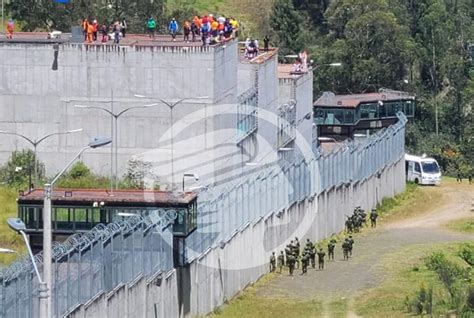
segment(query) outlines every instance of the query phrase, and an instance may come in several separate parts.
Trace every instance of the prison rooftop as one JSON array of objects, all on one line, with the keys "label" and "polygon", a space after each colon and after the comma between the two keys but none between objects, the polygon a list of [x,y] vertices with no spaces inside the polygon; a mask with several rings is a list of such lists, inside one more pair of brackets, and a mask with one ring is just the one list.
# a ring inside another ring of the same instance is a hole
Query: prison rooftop
[{"label": "prison rooftop", "polygon": [[278,49],[276,48],[269,48],[268,52],[265,52],[262,47],[261,49],[260,47],[258,55],[250,59],[245,57],[245,48],[244,43],[246,42],[239,42],[239,62],[243,63],[254,64],[262,64],[271,59],[276,55],[278,54]]},{"label": "prison rooftop", "polygon": [[294,68],[293,64],[279,64],[278,67],[278,78],[281,79],[297,79],[308,73],[312,71],[311,69],[304,71],[298,72],[294,72]]},{"label": "prison rooftop", "polygon": [[[120,190],[92,189],[54,189],[52,197],[52,200],[55,205],[82,205],[86,204],[91,206],[96,202],[104,202],[104,206],[142,206],[153,207],[167,205],[171,206],[178,205],[187,205],[197,197],[196,192],[175,192],[147,190]],[[43,204],[44,196],[44,189],[34,189],[31,192],[20,194],[17,200],[19,204]]]},{"label": "prison rooftop", "polygon": [[376,93],[353,94],[347,95],[336,95],[330,92],[326,92],[319,98],[314,102],[314,106],[319,107],[334,107],[357,108],[360,104],[367,103],[376,103],[379,101],[392,101],[411,100],[415,100],[415,96],[410,94],[406,92],[389,90],[383,90]]},{"label": "prison rooftop", "polygon": [[[52,43],[50,44],[59,43],[64,44],[73,43],[94,46],[115,45],[112,39],[105,43],[100,43],[101,35],[98,35],[98,40],[92,43],[87,43],[84,41],[79,42],[73,41],[70,33],[62,33],[60,39],[52,39],[48,38],[49,34],[48,32],[14,32],[12,41],[3,37],[0,38],[0,43],[27,44],[45,44]],[[195,42],[188,42],[183,41],[181,36],[178,36],[176,41],[172,41],[171,35],[157,35],[153,38],[151,38],[147,35],[143,34],[127,34],[125,38],[121,38],[119,45],[122,46],[145,46],[168,47],[202,47],[202,42],[200,38],[197,38]],[[208,47],[217,47],[226,44],[224,42],[213,44]]]}]

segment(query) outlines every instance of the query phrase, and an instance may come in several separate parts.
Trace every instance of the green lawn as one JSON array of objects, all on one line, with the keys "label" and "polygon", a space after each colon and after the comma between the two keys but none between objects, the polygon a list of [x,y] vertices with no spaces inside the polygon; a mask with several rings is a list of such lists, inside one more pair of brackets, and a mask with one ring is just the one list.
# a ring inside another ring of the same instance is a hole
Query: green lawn
[{"label": "green lawn", "polygon": [[474,214],[472,217],[456,220],[452,222],[447,224],[447,227],[455,231],[463,232],[468,233],[474,233]]},{"label": "green lawn", "polygon": [[[259,286],[265,285],[265,283],[278,276],[275,274],[269,274],[253,285],[249,287],[243,292],[232,300],[229,305],[225,305],[217,310],[208,317],[244,318],[255,318],[253,317],[265,318],[284,317],[289,318],[291,317],[306,318],[320,317],[323,310],[322,302],[317,300],[299,301],[292,299],[274,298],[260,297],[256,295],[256,291]],[[339,304],[334,304],[334,306],[339,307]]]},{"label": "green lawn", "polygon": [[389,317],[405,317],[409,315],[406,309],[406,298],[413,299],[422,286],[433,289],[434,316],[437,317],[449,311],[449,305],[447,300],[450,296],[439,280],[436,273],[426,267],[423,259],[434,252],[443,252],[449,260],[463,267],[468,267],[470,266],[457,255],[462,243],[454,244],[420,245],[406,248],[396,253],[388,255],[382,260],[380,265],[383,269],[387,276],[383,283],[379,286],[373,289],[367,291],[357,297],[354,304],[356,313],[364,317],[380,317],[383,315]]},{"label": "green lawn", "polygon": [[[0,187],[0,208],[1,206],[0,215],[0,247],[12,249],[17,251],[21,253],[26,251],[26,248],[22,239],[21,236],[16,233],[9,228],[7,224],[7,219],[11,217],[17,217],[17,204],[16,206],[17,191],[13,189],[5,187]],[[12,262],[17,258],[16,254],[0,254],[0,265],[6,265]]]}]

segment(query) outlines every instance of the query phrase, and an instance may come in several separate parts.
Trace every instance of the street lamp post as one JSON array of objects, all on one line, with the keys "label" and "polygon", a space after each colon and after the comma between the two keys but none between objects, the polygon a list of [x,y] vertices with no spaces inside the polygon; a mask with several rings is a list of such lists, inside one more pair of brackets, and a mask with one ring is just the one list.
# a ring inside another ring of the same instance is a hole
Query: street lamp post
[{"label": "street lamp post", "polygon": [[87,150],[101,147],[111,143],[112,139],[108,138],[106,139],[95,139],[89,143],[86,147],[82,148],[70,162],[53,178],[51,182],[44,185],[44,195],[43,218],[43,277],[46,284],[50,291],[47,301],[47,318],[52,317],[51,299],[52,283],[52,233],[51,229],[52,225],[51,218],[52,211],[51,204],[51,199],[53,191],[53,185],[82,154]]},{"label": "street lamp post", "polygon": [[[38,174],[37,153],[37,148],[40,143],[49,138],[53,136],[59,135],[63,135],[73,133],[80,132],[84,129],[81,128],[79,129],[70,130],[63,132],[52,133],[44,136],[38,139],[32,139],[24,135],[13,132],[6,131],[0,130],[0,134],[4,134],[13,135],[20,137],[27,141],[33,146],[34,150],[34,181],[36,186],[39,182],[38,178]],[[30,181],[31,179],[31,165],[29,171],[30,177]]]},{"label": "street lamp post", "polygon": [[[28,250],[29,255],[31,260],[37,277],[39,282],[39,301],[40,309],[39,318],[49,318],[48,313],[48,287],[47,282],[42,279],[39,273],[28,239],[26,234],[24,231],[26,227],[22,220],[17,218],[9,218],[7,221],[8,226],[15,231],[19,232],[22,235]],[[10,252],[18,253],[14,251]],[[51,288],[51,285],[48,286]],[[44,272],[43,275],[44,278]]]},{"label": "street lamp post", "polygon": [[191,177],[195,179],[195,181],[199,181],[199,176],[197,174],[187,173],[185,174],[183,174],[182,181],[182,190],[184,193],[185,187],[185,178],[187,177]]},{"label": "street lamp post", "polygon": [[2,0],[1,5],[1,12],[2,18],[1,16],[2,27],[2,31],[3,33],[5,29],[4,22],[4,0]]},{"label": "street lamp post", "polygon": [[5,254],[20,254],[17,251],[6,248],[0,248],[0,253]]},{"label": "street lamp post", "polygon": [[170,111],[170,130],[171,138],[170,136],[171,146],[171,180],[172,188],[173,188],[175,183],[174,180],[174,140],[173,125],[174,127],[173,112],[174,108],[181,103],[188,100],[199,99],[205,99],[209,98],[208,96],[192,97],[187,98],[183,98],[173,103],[172,103],[160,98],[150,98],[146,96],[142,95],[135,94],[134,96],[138,98],[142,98],[160,101],[160,102],[168,107]]},{"label": "street lamp post", "polygon": [[135,106],[127,108],[117,113],[114,112],[106,108],[98,106],[80,105],[74,105],[74,107],[78,108],[95,109],[103,111],[109,114],[113,118],[114,124],[113,135],[114,142],[112,148],[116,158],[112,160],[116,162],[111,162],[111,165],[114,172],[111,178],[111,189],[115,188],[116,190],[118,187],[117,181],[118,169],[118,119],[125,113],[134,109],[147,108],[159,105],[157,104],[149,104],[147,105]]}]

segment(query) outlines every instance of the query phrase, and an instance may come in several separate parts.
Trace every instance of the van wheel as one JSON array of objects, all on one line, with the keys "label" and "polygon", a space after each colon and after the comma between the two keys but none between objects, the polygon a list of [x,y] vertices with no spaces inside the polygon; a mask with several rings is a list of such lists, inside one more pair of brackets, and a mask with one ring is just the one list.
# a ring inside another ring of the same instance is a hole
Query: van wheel
[{"label": "van wheel", "polygon": [[418,186],[419,182],[418,178],[417,177],[415,180],[415,184],[417,184]]}]

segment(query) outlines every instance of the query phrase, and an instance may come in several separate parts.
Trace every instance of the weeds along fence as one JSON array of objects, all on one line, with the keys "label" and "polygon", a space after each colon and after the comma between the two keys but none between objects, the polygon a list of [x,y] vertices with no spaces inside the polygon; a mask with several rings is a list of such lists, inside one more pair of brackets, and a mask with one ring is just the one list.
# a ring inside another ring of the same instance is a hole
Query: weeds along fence
[{"label": "weeds along fence", "polygon": [[[357,197],[377,189],[373,180],[385,175],[394,180],[404,154],[405,116],[399,113],[399,122],[361,142],[346,143],[336,151],[324,155],[319,149],[309,158],[297,158],[280,165],[267,166],[235,183],[218,188],[210,188],[200,193],[198,200],[198,228],[186,241],[185,256],[189,265],[187,278],[192,287],[188,291],[185,313],[206,314],[267,271],[268,245],[252,251],[254,242],[273,242],[288,239],[298,225],[304,224],[303,231],[314,231],[314,227],[335,229],[343,226],[344,218],[342,213],[311,213],[319,209],[330,209],[331,205],[339,205],[339,210],[349,208],[359,199],[348,197],[350,191]],[[118,317],[125,311],[132,316],[153,316],[176,317],[178,313],[176,272],[172,270],[173,263],[172,236],[169,226],[177,215],[168,210],[159,212],[159,219],[148,216],[135,216],[106,226],[99,225],[88,233],[73,235],[65,243],[53,245],[53,311],[58,317],[69,314],[83,317]],[[38,288],[31,261],[23,258],[1,273],[0,301],[0,317],[35,317],[38,312]],[[166,278],[159,291],[153,282],[162,279],[161,272]],[[42,255],[38,253],[35,260],[41,269]],[[368,207],[375,201],[363,200]],[[322,238],[328,231],[319,230]],[[310,220],[305,219],[307,215],[315,216]],[[84,306],[91,310],[87,315]]]}]

